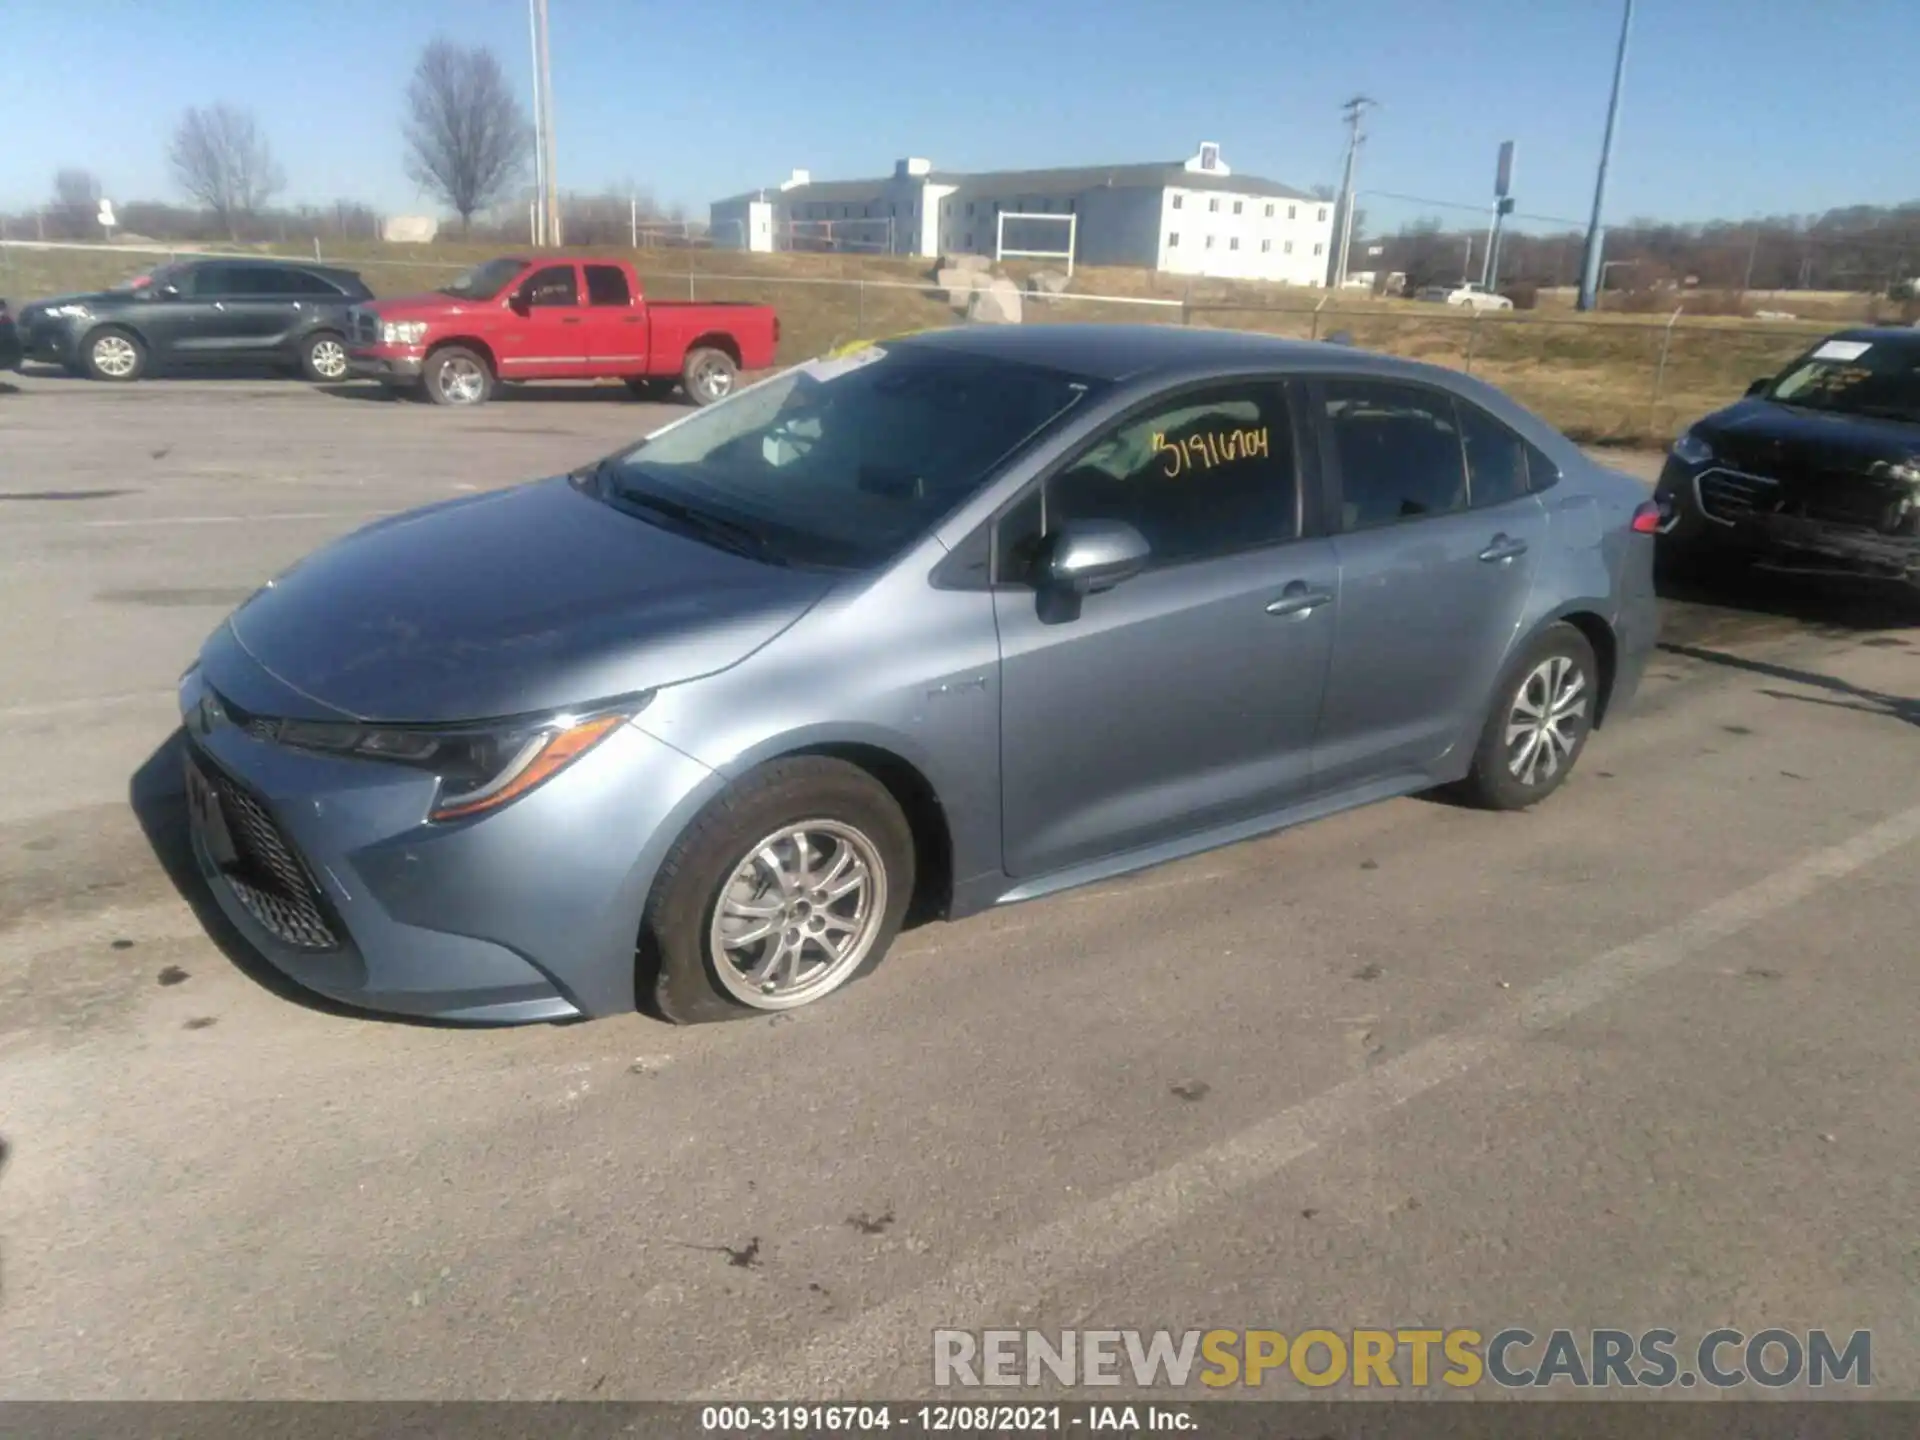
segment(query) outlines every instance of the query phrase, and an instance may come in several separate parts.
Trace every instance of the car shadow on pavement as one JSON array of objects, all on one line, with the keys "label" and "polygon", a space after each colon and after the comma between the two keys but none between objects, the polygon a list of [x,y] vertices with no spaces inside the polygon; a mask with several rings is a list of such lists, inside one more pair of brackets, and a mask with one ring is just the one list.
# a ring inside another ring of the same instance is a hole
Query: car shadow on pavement
[{"label": "car shadow on pavement", "polygon": [[1664,569],[1656,572],[1656,589],[1662,601],[1740,611],[1835,635],[1864,631],[1920,628],[1920,591],[1894,581],[1881,582],[1757,569],[1730,568],[1722,572],[1702,575],[1677,574]]},{"label": "car shadow on pavement", "polygon": [[136,771],[129,782],[129,802],[143,834],[165,874],[214,944],[244,976],[279,998],[329,1016],[366,1022],[427,1028],[473,1029],[490,1027],[413,1017],[376,1014],[343,1005],[298,985],[259,954],[220,909],[198,867],[191,847],[183,775],[184,732],[177,728]]},{"label": "car shadow on pavement", "polygon": [[1831,676],[1733,654],[1679,643],[1662,643],[1659,648],[1666,653],[1764,676],[1802,686],[1831,692],[1838,699],[1796,694],[1762,687],[1758,693],[1777,699],[1833,707],[1886,716],[1920,728],[1920,699],[1901,697],[1871,690]]},{"label": "car shadow on pavement", "polygon": [[[630,405],[672,403],[679,402],[636,398],[622,385],[557,383],[548,385],[528,384],[501,385],[494,392],[488,404],[515,403],[585,403]],[[375,382],[318,385],[313,388],[334,399],[384,404],[409,403],[426,403],[425,397],[395,390]]]}]

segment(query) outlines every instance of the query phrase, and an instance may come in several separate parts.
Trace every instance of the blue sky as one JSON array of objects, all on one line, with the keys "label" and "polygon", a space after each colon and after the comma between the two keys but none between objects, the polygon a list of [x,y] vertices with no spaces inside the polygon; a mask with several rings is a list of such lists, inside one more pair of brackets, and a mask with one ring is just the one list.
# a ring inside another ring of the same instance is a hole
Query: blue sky
[{"label": "blue sky", "polygon": [[[1517,141],[1516,194],[1521,212],[1580,218],[1588,213],[1621,0],[1185,0],[701,0],[550,0],[558,174],[564,189],[637,185],[702,215],[709,199],[780,180],[796,165],[827,179],[884,173],[899,155],[927,155],[941,168],[982,169],[1183,157],[1208,138],[1235,169],[1302,186],[1336,183],[1343,139],[1338,106],[1355,91],[1378,98],[1359,183],[1368,188],[1484,205],[1500,140]],[[221,100],[254,110],[289,177],[289,201],[361,199],[392,212],[422,207],[402,168],[397,118],[418,48],[437,34],[493,46],[531,99],[526,0],[3,0],[0,33],[9,79],[0,90],[0,209],[39,204],[60,165],[92,168],[116,201],[170,194],[165,137],[184,106]],[[1608,217],[1735,217],[1920,198],[1920,88],[1900,82],[1920,69],[1914,0],[1838,0],[1789,8],[1780,0],[1639,0]],[[1372,199],[1368,212],[1388,229],[1431,208]]]}]

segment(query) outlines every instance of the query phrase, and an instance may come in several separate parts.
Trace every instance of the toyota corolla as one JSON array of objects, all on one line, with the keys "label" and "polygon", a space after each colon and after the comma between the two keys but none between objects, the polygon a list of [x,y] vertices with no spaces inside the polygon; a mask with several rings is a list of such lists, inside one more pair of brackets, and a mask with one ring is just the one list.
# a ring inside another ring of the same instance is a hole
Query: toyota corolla
[{"label": "toyota corolla", "polygon": [[650,1008],[683,1023],[785,1010],[818,1001],[879,964],[902,924],[1045,896],[1389,797],[1448,785],[1496,810],[1528,807],[1566,782],[1590,734],[1633,696],[1655,638],[1651,548],[1659,515],[1640,483],[1605,469],[1494,389],[1456,373],[1339,347],[1176,327],[968,327],[885,342],[782,373],[578,472],[388,518],[319,551],[270,583],[220,626],[181,683],[194,848],[221,906],[254,946],[304,987],[363,1009],[479,1021],[555,1020]]}]

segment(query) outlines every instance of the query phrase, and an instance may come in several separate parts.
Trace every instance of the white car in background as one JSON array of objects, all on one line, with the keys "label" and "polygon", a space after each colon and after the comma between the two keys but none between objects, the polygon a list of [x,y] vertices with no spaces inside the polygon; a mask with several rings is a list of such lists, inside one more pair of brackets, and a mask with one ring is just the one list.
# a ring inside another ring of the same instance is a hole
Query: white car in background
[{"label": "white car in background", "polygon": [[1423,288],[1417,292],[1415,298],[1420,301],[1446,304],[1455,307],[1479,310],[1513,310],[1512,301],[1506,297],[1489,291],[1477,282],[1467,282],[1456,286],[1432,286]]}]

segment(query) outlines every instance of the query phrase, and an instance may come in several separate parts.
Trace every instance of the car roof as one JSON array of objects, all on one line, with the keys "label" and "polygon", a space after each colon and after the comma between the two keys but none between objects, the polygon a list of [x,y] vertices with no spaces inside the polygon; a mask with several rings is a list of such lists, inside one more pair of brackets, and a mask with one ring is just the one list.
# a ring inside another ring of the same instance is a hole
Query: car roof
[{"label": "car roof", "polygon": [[1173,324],[976,324],[918,332],[900,343],[1038,366],[1111,382],[1188,371],[1198,374],[1245,365],[1256,368],[1361,371],[1370,374],[1459,384],[1459,372],[1328,342],[1293,340],[1262,333],[1174,325]]},{"label": "car roof", "polygon": [[188,268],[216,265],[250,269],[267,268],[290,269],[322,277],[359,283],[363,279],[357,271],[347,268],[305,261],[295,257],[202,255],[183,259],[178,263]]},{"label": "car roof", "polygon": [[1846,340],[1920,347],[1920,329],[1884,326],[1862,326],[1844,329],[1823,337],[1824,340]]}]

